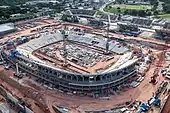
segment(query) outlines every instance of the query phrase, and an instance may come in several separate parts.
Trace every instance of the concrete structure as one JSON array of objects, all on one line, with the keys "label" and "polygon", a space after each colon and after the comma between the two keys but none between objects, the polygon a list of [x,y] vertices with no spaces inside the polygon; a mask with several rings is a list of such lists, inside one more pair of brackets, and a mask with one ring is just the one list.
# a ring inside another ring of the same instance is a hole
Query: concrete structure
[{"label": "concrete structure", "polygon": [[13,32],[17,29],[15,28],[13,23],[8,23],[6,24],[1,24],[0,27],[0,36]]},{"label": "concrete structure", "polygon": [[5,103],[1,103],[0,106],[0,113],[10,113],[10,111],[8,105]]},{"label": "concrete structure", "polygon": [[169,42],[170,36],[170,23],[164,23],[166,24],[162,27],[164,28],[156,29],[155,28],[156,34],[156,38],[159,39]]}]

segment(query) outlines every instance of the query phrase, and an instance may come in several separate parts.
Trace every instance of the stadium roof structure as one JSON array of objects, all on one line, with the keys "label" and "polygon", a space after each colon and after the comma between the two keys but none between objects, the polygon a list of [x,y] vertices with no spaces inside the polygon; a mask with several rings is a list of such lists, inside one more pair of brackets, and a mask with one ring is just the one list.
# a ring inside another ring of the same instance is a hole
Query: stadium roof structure
[{"label": "stadium roof structure", "polygon": [[136,32],[140,31],[138,30],[138,26],[135,24],[124,22],[119,22],[117,23],[120,28],[118,29],[121,31],[125,31]]},{"label": "stadium roof structure", "polygon": [[150,27],[153,21],[153,20],[145,18],[133,18],[131,22],[131,23],[141,26],[146,27]]},{"label": "stadium roof structure", "polygon": [[156,32],[160,32],[164,35],[166,36],[170,36],[170,29],[158,29],[160,30],[156,30]]},{"label": "stadium roof structure", "polygon": [[152,23],[152,25],[164,26],[167,22],[167,20],[165,19],[160,18],[162,19],[154,19]]},{"label": "stadium roof structure", "polygon": [[95,15],[96,11],[95,10],[81,9],[69,9],[71,10],[67,10],[66,13],[66,14],[78,16],[82,16],[93,17]]},{"label": "stadium roof structure", "polygon": [[161,39],[165,40],[169,42],[170,36],[170,29],[157,29],[155,30],[158,36],[162,38]]}]

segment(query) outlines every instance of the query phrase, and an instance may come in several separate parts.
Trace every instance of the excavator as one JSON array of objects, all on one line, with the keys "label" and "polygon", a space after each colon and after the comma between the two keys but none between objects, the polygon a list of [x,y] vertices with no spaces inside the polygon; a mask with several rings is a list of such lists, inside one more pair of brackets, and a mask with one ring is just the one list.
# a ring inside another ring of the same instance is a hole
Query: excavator
[{"label": "excavator", "polygon": [[151,76],[151,81],[148,83],[151,83],[155,85],[157,83],[156,79],[159,75],[159,69],[157,67],[154,71],[152,78]]}]

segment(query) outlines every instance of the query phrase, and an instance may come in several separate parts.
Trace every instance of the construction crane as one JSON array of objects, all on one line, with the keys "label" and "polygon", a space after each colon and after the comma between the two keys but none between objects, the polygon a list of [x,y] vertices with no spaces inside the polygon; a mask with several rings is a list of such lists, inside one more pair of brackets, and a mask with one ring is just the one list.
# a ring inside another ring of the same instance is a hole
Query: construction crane
[{"label": "construction crane", "polygon": [[66,47],[67,46],[68,34],[66,32],[66,26],[67,25],[63,24],[64,27],[62,31],[63,37],[63,53],[64,61],[64,65],[62,65],[66,67],[67,65],[67,59],[68,53]]},{"label": "construction crane", "polygon": [[109,39],[110,41],[109,36],[109,32],[110,22],[109,15],[106,15],[109,17],[107,18],[108,20],[107,28],[106,33],[106,37],[105,35],[106,41],[106,50],[105,54],[109,54]]},{"label": "construction crane", "polygon": [[24,74],[19,72],[18,62],[17,64],[16,62],[16,72],[13,73],[13,75],[19,79],[21,79],[24,75]]}]

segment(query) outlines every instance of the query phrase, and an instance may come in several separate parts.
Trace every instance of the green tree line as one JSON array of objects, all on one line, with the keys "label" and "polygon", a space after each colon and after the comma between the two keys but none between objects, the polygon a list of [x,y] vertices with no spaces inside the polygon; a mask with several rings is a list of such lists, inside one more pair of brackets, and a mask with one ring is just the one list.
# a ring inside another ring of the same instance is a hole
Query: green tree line
[{"label": "green tree line", "polygon": [[22,4],[29,1],[33,1],[31,0],[0,0],[0,5],[15,5]]}]

